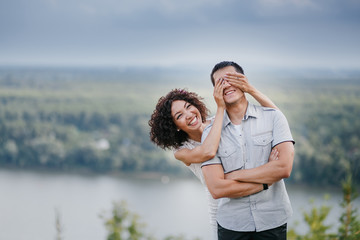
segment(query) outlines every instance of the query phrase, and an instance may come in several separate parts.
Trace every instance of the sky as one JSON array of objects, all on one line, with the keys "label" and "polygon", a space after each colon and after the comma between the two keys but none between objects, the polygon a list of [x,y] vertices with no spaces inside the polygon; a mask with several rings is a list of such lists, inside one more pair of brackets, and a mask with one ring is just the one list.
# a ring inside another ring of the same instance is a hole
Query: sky
[{"label": "sky", "polygon": [[0,66],[100,66],[135,67],[209,67],[222,60],[233,60],[252,68],[307,69],[360,70],[360,0],[206,0],[184,0],[180,1],[162,0],[8,0],[0,0]]}]

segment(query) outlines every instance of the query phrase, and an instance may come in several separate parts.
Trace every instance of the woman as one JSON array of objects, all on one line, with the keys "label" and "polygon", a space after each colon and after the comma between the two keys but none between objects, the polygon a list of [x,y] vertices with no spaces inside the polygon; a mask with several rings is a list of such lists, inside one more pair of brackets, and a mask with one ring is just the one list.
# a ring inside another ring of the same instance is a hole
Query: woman
[{"label": "woman", "polygon": [[[169,92],[165,97],[161,97],[158,102],[149,122],[151,128],[150,137],[153,142],[163,149],[173,149],[175,158],[183,162],[199,179],[205,187],[209,205],[210,221],[215,239],[217,239],[217,225],[216,220],[217,200],[213,199],[206,186],[201,169],[201,163],[214,157],[217,151],[220,139],[223,118],[224,116],[225,104],[223,98],[223,83],[226,81],[232,85],[252,95],[262,106],[276,108],[272,101],[248,83],[247,78],[243,75],[239,73],[229,73],[222,79],[215,83],[213,95],[217,105],[217,110],[214,118],[207,119],[208,113],[209,112],[199,96],[195,93],[180,89],[175,89]],[[204,129],[213,120],[213,125],[209,134],[201,145],[201,136]],[[262,184],[254,184],[254,193],[260,191]],[[274,151],[271,155],[269,160],[275,160],[278,153]],[[260,190],[255,190],[256,186]]]}]

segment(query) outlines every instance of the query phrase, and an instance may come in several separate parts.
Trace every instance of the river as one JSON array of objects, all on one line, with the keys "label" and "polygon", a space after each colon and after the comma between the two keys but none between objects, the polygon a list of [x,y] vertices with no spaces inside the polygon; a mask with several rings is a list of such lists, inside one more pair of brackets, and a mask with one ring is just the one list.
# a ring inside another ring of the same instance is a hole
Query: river
[{"label": "river", "polygon": [[[97,175],[55,173],[0,169],[0,240],[46,240],[55,239],[56,233],[55,225],[56,211],[59,215],[62,227],[63,240],[77,240],[81,239],[94,240],[106,239],[106,231],[103,219],[98,216],[104,214],[110,214],[113,202],[123,200],[127,202],[129,210],[136,213],[140,216],[140,221],[146,223],[145,231],[158,239],[162,239],[169,235],[178,235],[183,234],[188,239],[198,237],[204,240],[210,238],[205,192],[201,184],[195,179],[174,178],[166,176],[148,177]],[[342,198],[341,189],[324,189],[288,185],[287,187],[294,211],[294,215],[289,223],[288,228],[294,228],[301,233],[307,231],[306,226],[303,222],[302,212],[311,208],[308,200],[313,199],[316,205],[320,207],[324,202],[324,195],[328,194],[332,197],[325,203],[333,208],[325,223],[337,224],[342,210],[339,205]],[[355,207],[360,208],[360,200],[356,198]]]}]

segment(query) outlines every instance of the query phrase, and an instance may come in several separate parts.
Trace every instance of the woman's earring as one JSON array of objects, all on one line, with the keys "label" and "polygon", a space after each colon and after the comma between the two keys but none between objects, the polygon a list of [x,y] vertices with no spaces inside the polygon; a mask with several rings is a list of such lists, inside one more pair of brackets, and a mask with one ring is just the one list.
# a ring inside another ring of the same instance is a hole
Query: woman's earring
[{"label": "woman's earring", "polygon": [[178,133],[180,130],[181,129],[177,129]]}]

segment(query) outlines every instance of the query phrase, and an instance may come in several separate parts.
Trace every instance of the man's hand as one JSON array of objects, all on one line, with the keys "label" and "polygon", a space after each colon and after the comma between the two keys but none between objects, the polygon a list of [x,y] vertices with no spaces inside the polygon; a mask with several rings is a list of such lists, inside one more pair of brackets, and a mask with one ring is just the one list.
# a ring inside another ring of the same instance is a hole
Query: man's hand
[{"label": "man's hand", "polygon": [[279,150],[278,152],[277,148],[273,148],[270,154],[268,162],[274,161],[275,160],[279,160],[278,154],[279,156]]}]

